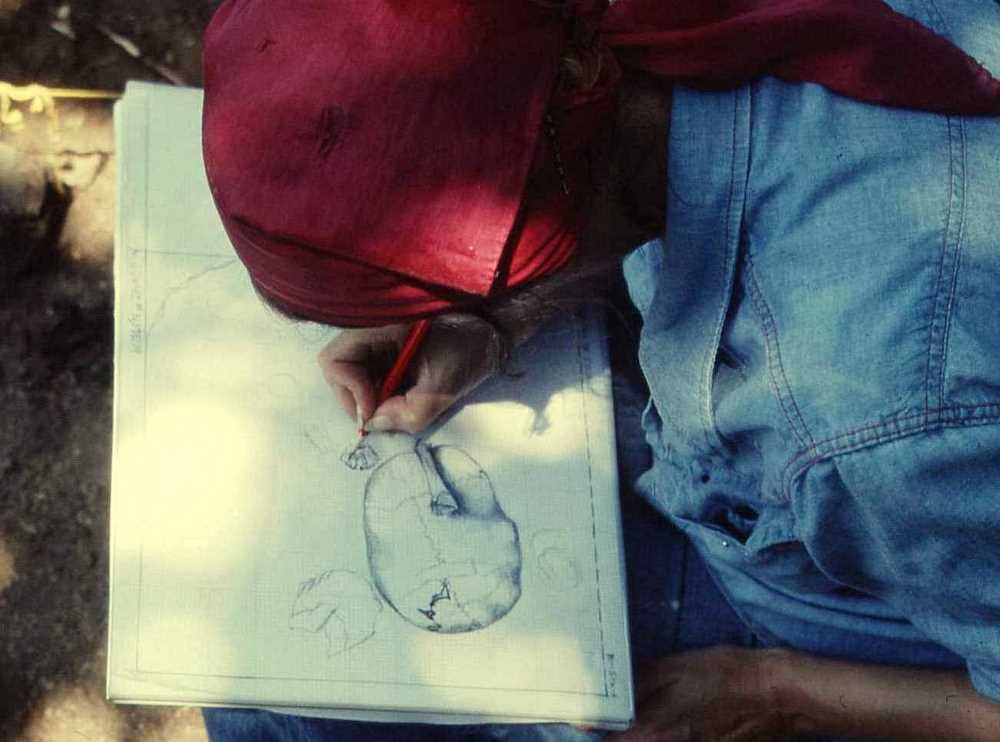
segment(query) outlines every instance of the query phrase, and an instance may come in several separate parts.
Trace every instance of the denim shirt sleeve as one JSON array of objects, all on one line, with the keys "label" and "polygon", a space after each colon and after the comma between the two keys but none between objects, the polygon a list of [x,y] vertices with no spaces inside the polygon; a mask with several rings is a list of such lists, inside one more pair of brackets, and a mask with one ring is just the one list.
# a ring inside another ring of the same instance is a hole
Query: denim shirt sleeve
[{"label": "denim shirt sleeve", "polygon": [[794,499],[804,540],[820,567],[836,580],[879,597],[896,607],[927,635],[966,659],[973,685],[982,694],[1000,702],[1000,573],[1000,428],[1000,404],[993,410],[982,410],[983,420],[954,420],[954,425],[895,439],[834,457],[810,467],[799,480]]}]

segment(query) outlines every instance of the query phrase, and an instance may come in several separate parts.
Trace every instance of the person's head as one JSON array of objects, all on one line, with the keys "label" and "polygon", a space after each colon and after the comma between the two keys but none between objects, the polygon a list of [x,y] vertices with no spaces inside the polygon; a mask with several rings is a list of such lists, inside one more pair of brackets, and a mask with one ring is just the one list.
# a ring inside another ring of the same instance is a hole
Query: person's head
[{"label": "person's head", "polygon": [[[290,2],[223,2],[206,35],[205,163],[224,224],[258,291],[273,305],[294,316],[344,326],[385,324],[446,311],[477,310],[547,282],[577,254],[621,231],[619,190],[594,187],[608,172],[605,142],[619,71],[586,31],[603,2],[582,3],[574,12],[547,0],[507,0],[503,2],[366,0],[346,14],[335,4]],[[584,238],[587,221],[601,239]]]}]

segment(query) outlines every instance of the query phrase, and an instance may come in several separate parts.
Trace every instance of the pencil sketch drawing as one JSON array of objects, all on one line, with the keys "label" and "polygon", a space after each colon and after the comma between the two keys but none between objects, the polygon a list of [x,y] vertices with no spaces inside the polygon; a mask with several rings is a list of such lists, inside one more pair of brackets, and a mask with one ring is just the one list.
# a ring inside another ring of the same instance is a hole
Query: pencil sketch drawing
[{"label": "pencil sketch drawing", "polygon": [[470,455],[455,446],[433,446],[407,434],[371,434],[341,454],[341,461],[350,470],[370,472],[364,489],[363,525],[372,584],[352,571],[331,570],[301,584],[291,618],[292,626],[326,634],[330,656],[358,646],[376,633],[375,623],[385,601],[407,622],[426,631],[442,633],[469,632],[485,628],[507,615],[521,597],[522,549],[517,526],[502,509],[487,473]]},{"label": "pencil sketch drawing", "polygon": [[344,451],[341,457],[342,463],[351,470],[369,470],[375,468],[379,462],[379,455],[376,448],[372,444],[373,436],[367,436],[355,445],[350,447]]},{"label": "pencil sketch drawing", "polygon": [[372,585],[365,579],[353,572],[345,570],[330,570],[301,583],[289,621],[289,628],[325,634],[328,656],[332,657],[362,644],[375,634],[375,624],[382,610],[382,603]]},{"label": "pencil sketch drawing", "polygon": [[535,563],[541,576],[549,589],[558,592],[576,590],[583,582],[582,569],[573,554],[572,543],[568,532],[556,529],[545,529],[534,534],[530,539],[531,551],[535,558]]},{"label": "pencil sketch drawing", "polygon": [[499,620],[511,610],[520,597],[522,557],[517,525],[503,511],[487,473],[467,453],[454,446],[431,446],[412,438],[412,450],[383,459],[371,472],[365,490],[364,525],[371,574],[381,595],[406,621],[425,630],[446,633],[466,632],[481,629]]}]

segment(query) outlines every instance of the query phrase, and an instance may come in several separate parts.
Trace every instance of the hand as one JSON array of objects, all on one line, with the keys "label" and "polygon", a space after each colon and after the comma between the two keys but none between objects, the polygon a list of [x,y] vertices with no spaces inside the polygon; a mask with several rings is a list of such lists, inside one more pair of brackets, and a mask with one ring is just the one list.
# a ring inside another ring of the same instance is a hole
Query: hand
[{"label": "hand", "polygon": [[607,742],[772,742],[794,739],[794,735],[803,733],[799,726],[802,720],[788,709],[779,707],[778,690],[766,659],[773,655],[767,650],[755,650],[722,646],[687,652],[656,660],[642,668],[637,675],[637,724],[628,732],[610,737]]},{"label": "hand", "polygon": [[470,392],[484,380],[499,370],[501,357],[501,340],[492,325],[472,315],[454,314],[437,317],[412,363],[408,376],[413,385],[402,394],[391,397],[376,409],[380,379],[394,361],[410,329],[409,323],[370,328],[344,330],[319,353],[318,360],[326,380],[334,390],[346,413],[360,422],[367,421],[365,428],[372,431],[396,430],[415,434],[423,430],[459,399]]}]

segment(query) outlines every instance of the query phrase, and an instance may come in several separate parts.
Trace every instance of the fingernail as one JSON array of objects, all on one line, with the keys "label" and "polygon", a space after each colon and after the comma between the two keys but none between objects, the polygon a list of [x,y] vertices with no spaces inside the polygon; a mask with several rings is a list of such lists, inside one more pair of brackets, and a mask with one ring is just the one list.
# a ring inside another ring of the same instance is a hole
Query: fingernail
[{"label": "fingernail", "polygon": [[386,432],[392,430],[392,423],[389,417],[383,416],[377,416],[368,421],[363,428],[370,432]]}]

